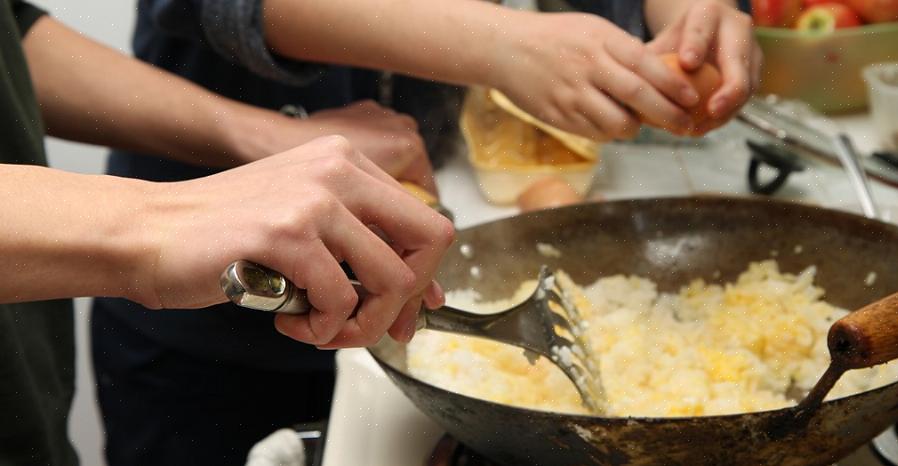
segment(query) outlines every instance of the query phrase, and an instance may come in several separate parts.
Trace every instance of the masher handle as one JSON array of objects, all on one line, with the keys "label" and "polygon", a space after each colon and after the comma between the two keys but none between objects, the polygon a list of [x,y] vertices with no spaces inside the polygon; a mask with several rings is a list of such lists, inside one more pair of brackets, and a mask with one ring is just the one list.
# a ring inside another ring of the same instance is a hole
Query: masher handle
[{"label": "masher handle", "polygon": [[[234,262],[227,267],[220,277],[220,284],[227,297],[234,303],[242,307],[276,313],[300,315],[309,313],[312,307],[306,290],[297,287],[280,273],[258,264],[244,260]],[[359,304],[368,293],[357,280],[350,279],[350,283],[354,288],[359,298]]]}]

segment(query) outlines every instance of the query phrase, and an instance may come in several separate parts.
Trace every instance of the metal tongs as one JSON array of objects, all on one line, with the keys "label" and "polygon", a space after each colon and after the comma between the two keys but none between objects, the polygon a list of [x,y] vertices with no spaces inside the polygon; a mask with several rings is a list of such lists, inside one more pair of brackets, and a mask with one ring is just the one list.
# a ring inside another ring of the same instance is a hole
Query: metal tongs
[{"label": "metal tongs", "polygon": [[845,133],[840,133],[834,139],[834,144],[836,152],[851,182],[859,201],[862,211],[867,218],[875,219],[879,219],[880,214],[875,202],[867,175],[861,164],[859,156],[850,138]]},{"label": "metal tongs", "polygon": [[[844,169],[858,198],[862,211],[866,217],[876,219],[880,217],[871,191],[868,174],[879,181],[898,187],[898,181],[893,174],[878,166],[866,164],[862,161],[849,137],[841,132],[831,136],[823,133],[809,126],[797,118],[792,117],[780,111],[776,107],[753,97],[747,106],[742,108],[737,116],[738,120],[778,140],[788,147],[796,149],[799,154],[808,155],[823,161],[839,165]],[[816,115],[810,109],[802,109],[805,114]]]},{"label": "metal tongs", "polygon": [[[423,310],[419,313],[417,329],[427,329],[484,338],[516,346],[548,358],[573,382],[585,406],[596,415],[605,411],[605,396],[599,375],[599,366],[593,359],[582,333],[582,318],[572,299],[560,286],[557,279],[544,265],[539,272],[537,288],[529,298],[514,307],[497,313],[477,314],[445,306],[435,310]],[[240,260],[229,265],[221,276],[220,283],[227,297],[238,306],[264,311],[288,314],[306,314],[312,309],[305,290],[296,287],[280,273],[250,262]],[[361,299],[366,293],[360,283],[351,280]]]}]

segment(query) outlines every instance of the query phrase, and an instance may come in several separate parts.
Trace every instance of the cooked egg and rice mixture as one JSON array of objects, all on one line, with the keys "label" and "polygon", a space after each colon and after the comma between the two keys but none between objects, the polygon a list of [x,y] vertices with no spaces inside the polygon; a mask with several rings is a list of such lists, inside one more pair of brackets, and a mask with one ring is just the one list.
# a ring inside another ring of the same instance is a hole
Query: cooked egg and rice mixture
[{"label": "cooked egg and rice mixture", "polygon": [[[659,293],[654,282],[638,277],[620,275],[604,278],[584,288],[573,285],[574,299],[587,323],[586,334],[599,363],[608,403],[608,416],[694,416],[739,413],[775,409],[796,404],[787,394],[808,392],[830,362],[825,340],[830,324],[848,313],[821,300],[824,290],[813,285],[815,270],[812,266],[798,275],[781,273],[775,261],[755,262],[733,283],[721,286],[696,280],[676,293]],[[429,383],[470,396],[528,408],[574,413],[586,412],[573,385],[551,362],[541,358],[532,366],[520,349],[490,341],[424,330],[418,334],[408,347],[408,366],[413,375]],[[828,397],[844,397],[898,380],[898,362],[845,374]],[[528,297],[536,282],[524,283],[512,299],[484,303],[473,289],[448,293],[447,304],[487,312],[501,310]],[[559,279],[572,283],[567,276],[559,272]]]}]

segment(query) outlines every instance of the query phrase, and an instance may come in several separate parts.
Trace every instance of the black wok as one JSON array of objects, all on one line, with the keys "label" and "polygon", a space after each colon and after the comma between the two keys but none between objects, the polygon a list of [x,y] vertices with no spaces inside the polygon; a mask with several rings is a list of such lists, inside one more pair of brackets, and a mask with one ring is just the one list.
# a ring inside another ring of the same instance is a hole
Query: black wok
[{"label": "black wok", "polygon": [[[474,288],[487,298],[509,297],[523,281],[534,277],[541,263],[563,268],[579,283],[590,283],[602,276],[624,273],[640,275],[656,282],[662,291],[674,291],[698,276],[710,282],[732,281],[753,261],[776,257],[782,270],[796,273],[813,264],[818,268],[817,283],[826,290],[826,301],[853,310],[898,290],[898,227],[835,211],[776,201],[728,198],[670,198],[597,203],[532,213],[459,231],[456,245],[444,261],[439,278],[447,289]],[[415,379],[406,372],[404,347],[386,340],[370,351],[392,379],[415,404],[456,438],[489,458],[508,465],[826,465],[857,449],[898,418],[898,383],[823,404],[799,428],[782,430],[782,420],[795,414],[795,408],[737,415],[682,418],[608,418],[536,411],[493,403],[453,393]],[[539,254],[535,246],[539,242],[554,244],[563,254],[554,260]],[[471,245],[473,256],[468,259],[458,251],[461,244]],[[482,269],[479,280],[469,272],[472,265]],[[869,286],[864,282],[871,272],[876,274],[876,281]]]}]

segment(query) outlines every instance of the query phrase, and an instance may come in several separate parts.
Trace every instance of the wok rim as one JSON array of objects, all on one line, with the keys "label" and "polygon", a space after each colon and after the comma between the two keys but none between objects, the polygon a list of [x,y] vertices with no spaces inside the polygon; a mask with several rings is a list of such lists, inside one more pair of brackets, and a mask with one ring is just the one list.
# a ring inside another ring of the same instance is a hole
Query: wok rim
[{"label": "wok rim", "polygon": [[[443,396],[448,395],[486,404],[498,409],[515,411],[527,415],[554,418],[560,421],[591,422],[599,421],[608,424],[637,422],[651,424],[677,423],[712,420],[732,420],[737,418],[778,416],[797,413],[797,405],[778,409],[714,415],[654,417],[650,416],[630,416],[608,417],[596,415],[543,410],[492,401],[449,390],[419,379],[394,366],[376,353],[376,346],[365,349],[386,372],[389,377],[398,377],[412,383],[425,386],[438,392]],[[610,209],[622,205],[647,204],[660,202],[673,203],[691,202],[696,203],[717,203],[726,202],[759,205],[772,205],[777,208],[801,210],[805,212],[826,213],[866,227],[889,230],[898,238],[898,225],[866,217],[850,212],[808,203],[787,200],[735,195],[700,195],[690,196],[631,198],[606,201],[595,201],[555,208],[534,211],[472,225],[458,231],[461,232],[481,228],[515,218],[538,217],[541,212],[560,210],[575,210],[598,205],[606,206]],[[891,383],[843,397],[823,402],[819,407],[815,408],[815,412],[826,408],[834,408],[857,397],[889,390],[898,386],[898,379]],[[406,344],[395,343],[405,348]],[[876,231],[866,230],[872,234]]]},{"label": "wok rim", "polygon": [[619,205],[631,204],[670,203],[682,203],[686,202],[701,203],[722,203],[726,202],[761,205],[773,205],[780,208],[793,208],[811,212],[824,212],[865,224],[869,226],[893,230],[898,237],[898,223],[892,223],[866,217],[860,214],[825,206],[798,201],[782,199],[757,197],[749,195],[729,194],[702,194],[691,196],[653,197],[633,198],[624,198],[612,200],[594,200],[566,206],[530,211],[477,224],[458,230],[460,232],[476,229],[518,218],[537,217],[542,213],[549,211],[577,210],[597,206],[612,208]]}]

